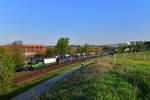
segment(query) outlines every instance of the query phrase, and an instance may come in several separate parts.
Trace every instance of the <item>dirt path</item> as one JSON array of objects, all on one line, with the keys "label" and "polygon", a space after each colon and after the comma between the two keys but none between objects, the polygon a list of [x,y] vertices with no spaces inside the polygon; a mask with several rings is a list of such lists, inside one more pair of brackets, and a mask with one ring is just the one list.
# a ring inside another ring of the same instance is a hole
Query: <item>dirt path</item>
[{"label": "dirt path", "polygon": [[[52,87],[55,83],[62,79],[66,76],[76,71],[81,68],[81,66],[77,66],[79,67],[76,67],[68,71],[54,77],[50,79],[45,81],[46,82],[43,82],[40,84],[36,86],[21,94],[11,99],[12,100],[34,100],[34,98],[38,96],[48,89],[48,88]],[[86,63],[88,64],[84,64],[87,65],[91,63]]]}]

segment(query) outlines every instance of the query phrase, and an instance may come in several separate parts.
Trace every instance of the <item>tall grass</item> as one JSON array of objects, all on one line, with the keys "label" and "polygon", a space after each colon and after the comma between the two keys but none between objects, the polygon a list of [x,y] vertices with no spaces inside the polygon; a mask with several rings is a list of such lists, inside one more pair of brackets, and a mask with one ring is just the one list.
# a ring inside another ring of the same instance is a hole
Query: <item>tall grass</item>
[{"label": "tall grass", "polygon": [[84,68],[68,77],[58,83],[53,87],[49,89],[43,94],[39,97],[38,96],[37,100],[150,100],[150,55],[148,55],[150,52],[145,52],[143,53],[135,53],[117,54],[117,65],[113,64],[114,62],[114,57],[108,57],[102,58],[94,64]]}]

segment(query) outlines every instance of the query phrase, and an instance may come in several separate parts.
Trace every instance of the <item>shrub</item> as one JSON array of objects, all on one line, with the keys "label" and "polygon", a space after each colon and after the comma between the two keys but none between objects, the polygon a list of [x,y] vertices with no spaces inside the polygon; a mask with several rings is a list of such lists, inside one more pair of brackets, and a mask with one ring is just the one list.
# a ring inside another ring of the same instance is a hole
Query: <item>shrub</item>
[{"label": "shrub", "polygon": [[12,60],[10,54],[8,54],[6,50],[4,48],[0,47],[0,92],[1,94],[5,94],[9,92],[11,85],[11,81],[13,77],[14,71],[14,65]]}]

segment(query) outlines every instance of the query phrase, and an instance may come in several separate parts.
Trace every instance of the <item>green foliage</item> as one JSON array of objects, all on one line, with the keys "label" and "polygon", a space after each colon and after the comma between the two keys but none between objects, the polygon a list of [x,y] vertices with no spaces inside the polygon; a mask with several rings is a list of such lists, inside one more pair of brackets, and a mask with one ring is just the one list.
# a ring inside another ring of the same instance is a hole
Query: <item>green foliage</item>
[{"label": "green foliage", "polygon": [[78,48],[77,53],[84,53],[83,48],[79,47],[81,48]]},{"label": "green foliage", "polygon": [[14,73],[14,63],[13,63],[11,55],[9,54],[8,53],[4,48],[0,47],[0,92],[1,94],[5,94],[9,92],[10,90],[11,85],[11,81],[13,77]]},{"label": "green foliage", "polygon": [[55,48],[50,48],[46,49],[46,52],[44,53],[38,53],[34,55],[35,58],[40,57],[46,57],[44,56],[50,57],[55,55],[56,53]]},{"label": "green foliage", "polygon": [[38,53],[34,55],[35,58],[42,57],[46,56],[45,55],[44,53]]},{"label": "green foliage", "polygon": [[120,46],[120,47],[117,52],[120,53],[124,53],[126,48],[128,47],[126,46]]},{"label": "green foliage", "polygon": [[146,41],[145,43],[144,41],[144,50],[150,50],[150,41]]},{"label": "green foliage", "polygon": [[48,48],[46,51],[45,56],[53,56],[57,53],[55,53],[55,48]]},{"label": "green foliage", "polygon": [[90,46],[86,43],[83,48],[83,52],[86,53],[88,53],[90,51],[89,47]]},{"label": "green foliage", "polygon": [[16,69],[23,66],[24,64],[24,54],[23,56],[24,52],[23,47],[20,45],[12,44],[9,49],[10,49],[10,54],[11,52],[13,62],[16,68]]},{"label": "green foliage", "polygon": [[110,46],[104,46],[102,51],[104,52],[108,52],[116,50]]},{"label": "green foliage", "polygon": [[134,52],[138,52],[142,50],[142,48],[145,48],[143,47],[144,45],[142,41],[137,41],[135,42],[131,42],[131,51]]},{"label": "green foliage", "polygon": [[[138,52],[143,51],[150,50],[149,44],[150,46],[149,42],[137,41],[135,42],[131,42],[131,44],[129,45],[120,46],[118,50],[118,53],[133,52]],[[124,51],[127,49],[129,49],[129,51]]]},{"label": "green foliage", "polygon": [[92,52],[100,52],[98,48],[96,49],[94,49],[96,50]]},{"label": "green foliage", "polygon": [[56,53],[59,54],[65,54],[70,53],[69,39],[70,38],[60,38],[57,43],[56,48]]},{"label": "green foliage", "polygon": [[84,47],[78,47],[78,48],[77,52],[80,53],[86,53],[90,52],[89,45],[87,44],[85,44]]}]

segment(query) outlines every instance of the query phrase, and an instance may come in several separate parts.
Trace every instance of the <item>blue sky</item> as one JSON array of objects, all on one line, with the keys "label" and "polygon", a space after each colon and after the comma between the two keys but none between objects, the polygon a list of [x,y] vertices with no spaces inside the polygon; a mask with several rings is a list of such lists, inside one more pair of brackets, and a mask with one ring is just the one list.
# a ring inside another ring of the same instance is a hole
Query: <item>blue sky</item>
[{"label": "blue sky", "polygon": [[21,40],[25,42],[23,43],[30,44],[36,44],[55,45],[57,41],[60,37],[70,37],[71,44],[82,44],[86,43],[99,45],[104,44],[108,44],[124,42],[139,40],[150,40],[150,0],[0,0],[0,44],[9,43],[15,40]]}]

